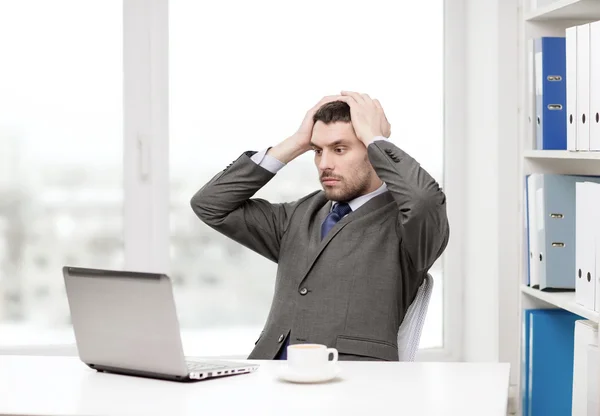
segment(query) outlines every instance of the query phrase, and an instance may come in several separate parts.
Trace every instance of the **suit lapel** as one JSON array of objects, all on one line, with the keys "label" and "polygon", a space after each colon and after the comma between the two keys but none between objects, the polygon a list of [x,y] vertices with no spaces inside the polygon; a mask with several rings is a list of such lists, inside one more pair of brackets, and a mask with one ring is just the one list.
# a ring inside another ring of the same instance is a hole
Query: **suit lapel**
[{"label": "suit lapel", "polygon": [[336,235],[347,225],[352,221],[386,205],[394,200],[388,191],[371,199],[356,211],[351,213],[342,219],[336,224],[332,228],[323,240],[321,240],[321,225],[331,210],[332,202],[328,201],[318,210],[311,227],[311,233],[308,252],[307,250],[307,261],[306,268],[300,277],[299,283],[301,283],[304,279],[323,250]]},{"label": "suit lapel", "polygon": [[319,249],[322,243],[321,238],[321,226],[331,209],[332,205],[332,201],[327,201],[322,208],[318,210],[316,215],[314,217],[314,221],[310,228],[310,234],[309,249],[307,253],[307,266],[312,262],[312,259]]}]

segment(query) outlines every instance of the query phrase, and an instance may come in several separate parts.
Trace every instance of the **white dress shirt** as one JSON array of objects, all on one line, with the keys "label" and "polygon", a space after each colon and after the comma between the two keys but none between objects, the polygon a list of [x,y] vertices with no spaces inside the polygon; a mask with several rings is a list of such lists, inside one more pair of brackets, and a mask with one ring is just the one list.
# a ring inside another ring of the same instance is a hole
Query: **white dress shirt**
[{"label": "white dress shirt", "polygon": [[[268,149],[265,149],[251,156],[251,160],[258,164],[260,166],[268,170],[273,173],[276,173],[285,166],[285,164],[272,156],[267,154]],[[385,181],[378,189],[368,194],[360,196],[348,202],[352,210],[355,211],[372,198],[387,191],[387,187]],[[377,136],[370,142],[372,143],[377,140],[388,140],[383,136]],[[331,209],[335,208],[336,201],[333,201]]]},{"label": "white dress shirt", "polygon": [[[374,197],[383,193],[387,191],[387,186],[384,181],[381,186],[377,189],[371,193],[360,196],[348,202],[352,211],[355,211],[367,202]],[[332,210],[337,203],[336,201],[332,201]]]}]

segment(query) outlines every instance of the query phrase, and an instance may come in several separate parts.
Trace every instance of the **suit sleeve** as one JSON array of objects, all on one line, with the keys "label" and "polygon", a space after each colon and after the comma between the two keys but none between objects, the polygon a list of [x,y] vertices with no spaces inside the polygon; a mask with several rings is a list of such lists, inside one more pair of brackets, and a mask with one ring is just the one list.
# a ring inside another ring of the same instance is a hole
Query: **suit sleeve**
[{"label": "suit sleeve", "polygon": [[397,234],[401,241],[401,247],[406,253],[416,271],[421,272],[428,270],[441,255],[447,246],[449,238],[449,226],[446,209],[446,197],[436,181],[425,171],[415,159],[389,141],[377,140],[370,143],[368,147],[368,155],[371,163],[380,179],[385,182],[396,202],[398,209]]},{"label": "suit sleeve", "polygon": [[252,199],[253,195],[271,180],[275,174],[251,160],[252,152],[246,152],[221,172],[215,176],[197,192],[191,199],[191,207],[200,220],[215,230],[267,258],[278,263],[281,240],[286,230],[289,219],[298,202],[273,204],[263,199],[256,198]]}]

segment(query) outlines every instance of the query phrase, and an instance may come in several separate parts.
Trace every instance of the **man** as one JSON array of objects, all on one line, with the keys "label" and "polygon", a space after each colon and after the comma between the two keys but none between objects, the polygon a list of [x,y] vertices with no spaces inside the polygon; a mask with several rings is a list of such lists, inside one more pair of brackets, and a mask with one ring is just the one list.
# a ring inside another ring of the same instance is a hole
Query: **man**
[{"label": "man", "polygon": [[[286,346],[301,343],[319,343],[338,349],[340,360],[398,360],[397,333],[406,312],[427,272],[446,247],[449,235],[445,196],[435,180],[411,157],[389,141],[390,127],[380,103],[365,94],[342,91],[341,95],[325,97],[307,113],[297,132],[266,152],[246,152],[216,176],[193,196],[191,204],[196,215],[212,228],[278,264],[274,297],[266,324],[248,359],[286,359]],[[275,176],[277,171],[300,155],[312,149],[323,188],[293,202],[275,204],[251,197]]]}]

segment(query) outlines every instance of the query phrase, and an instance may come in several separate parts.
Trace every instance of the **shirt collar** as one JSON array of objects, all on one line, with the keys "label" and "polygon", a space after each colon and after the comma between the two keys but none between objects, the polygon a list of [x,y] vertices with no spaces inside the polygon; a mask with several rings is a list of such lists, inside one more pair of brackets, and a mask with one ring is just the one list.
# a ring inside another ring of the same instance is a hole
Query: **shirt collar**
[{"label": "shirt collar", "polygon": [[[374,197],[383,193],[387,191],[387,186],[385,182],[379,187],[379,188],[372,192],[358,197],[348,202],[352,210],[355,211],[367,202]],[[332,201],[331,210],[333,209],[338,202],[336,201]]]}]

